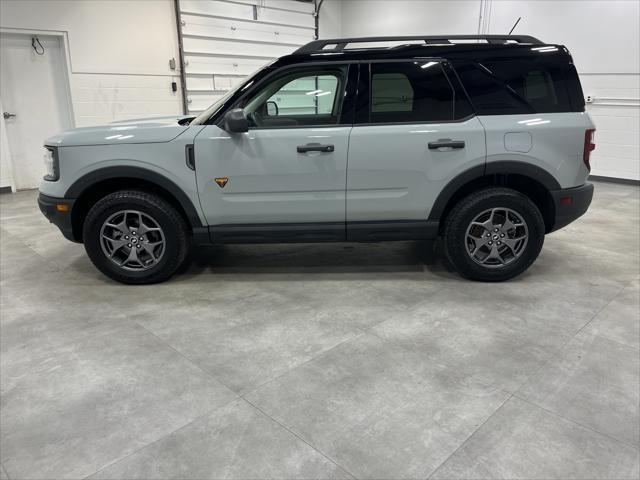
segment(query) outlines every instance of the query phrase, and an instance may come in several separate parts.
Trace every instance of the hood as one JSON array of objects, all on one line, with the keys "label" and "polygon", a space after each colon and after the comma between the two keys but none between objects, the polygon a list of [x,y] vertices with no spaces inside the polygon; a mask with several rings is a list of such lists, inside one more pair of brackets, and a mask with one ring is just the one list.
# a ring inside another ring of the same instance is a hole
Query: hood
[{"label": "hood", "polygon": [[188,129],[189,125],[180,125],[179,121],[188,118],[193,118],[193,115],[176,115],[172,116],[147,118],[114,122],[106,125],[76,128],[69,130],[45,140],[45,145],[58,146],[78,146],[143,143],[154,143],[169,142]]}]

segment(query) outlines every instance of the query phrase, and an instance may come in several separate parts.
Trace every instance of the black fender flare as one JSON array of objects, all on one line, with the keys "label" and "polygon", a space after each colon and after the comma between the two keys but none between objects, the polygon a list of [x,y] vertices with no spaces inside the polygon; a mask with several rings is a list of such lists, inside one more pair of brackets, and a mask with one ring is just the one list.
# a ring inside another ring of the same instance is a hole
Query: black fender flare
[{"label": "black fender flare", "polygon": [[502,161],[488,162],[484,164],[473,167],[459,174],[444,187],[436,199],[429,215],[428,220],[440,220],[448,203],[458,190],[471,181],[498,174],[503,175],[507,175],[512,174],[530,178],[540,184],[549,191],[557,190],[561,188],[557,180],[548,172],[540,167],[532,164],[519,161],[507,161]]},{"label": "black fender flare", "polygon": [[191,199],[173,181],[162,175],[151,170],[140,167],[130,166],[112,166],[98,169],[90,172],[76,180],[67,190],[65,194],[65,198],[74,199],[78,198],[95,184],[106,180],[120,178],[130,178],[142,180],[155,184],[171,194],[181,206],[188,218],[188,220],[193,228],[198,228],[203,226],[197,211]]}]

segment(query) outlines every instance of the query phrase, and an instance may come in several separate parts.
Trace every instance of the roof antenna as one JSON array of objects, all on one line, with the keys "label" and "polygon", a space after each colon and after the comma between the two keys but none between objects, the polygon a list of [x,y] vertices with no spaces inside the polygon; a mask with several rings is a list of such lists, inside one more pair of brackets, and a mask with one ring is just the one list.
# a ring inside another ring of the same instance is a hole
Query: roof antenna
[{"label": "roof antenna", "polygon": [[508,35],[512,35],[511,34],[514,30],[520,21],[522,17],[519,17],[509,32]]}]

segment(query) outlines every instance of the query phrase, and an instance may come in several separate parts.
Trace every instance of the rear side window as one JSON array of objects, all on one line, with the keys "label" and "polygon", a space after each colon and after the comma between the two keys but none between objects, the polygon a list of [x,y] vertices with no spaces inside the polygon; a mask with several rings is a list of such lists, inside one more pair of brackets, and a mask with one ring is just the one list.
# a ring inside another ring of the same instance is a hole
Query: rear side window
[{"label": "rear side window", "polygon": [[369,122],[374,123],[394,123],[440,121],[448,121],[454,119],[454,91],[439,63],[432,61],[414,62],[371,63],[371,80]]},{"label": "rear side window", "polygon": [[509,60],[487,61],[455,67],[478,113],[486,115],[498,114],[547,113],[574,111],[570,101],[564,76],[563,65],[549,62],[517,60]]}]

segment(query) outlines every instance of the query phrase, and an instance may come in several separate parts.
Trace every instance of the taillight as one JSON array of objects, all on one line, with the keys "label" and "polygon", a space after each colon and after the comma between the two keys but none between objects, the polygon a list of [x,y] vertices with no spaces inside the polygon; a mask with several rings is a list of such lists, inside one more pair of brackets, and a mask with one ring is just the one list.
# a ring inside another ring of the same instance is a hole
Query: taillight
[{"label": "taillight", "polygon": [[594,150],[596,146],[593,142],[594,139],[595,129],[587,129],[585,132],[584,144],[583,157],[583,161],[588,170],[591,171],[590,160],[590,153]]}]

